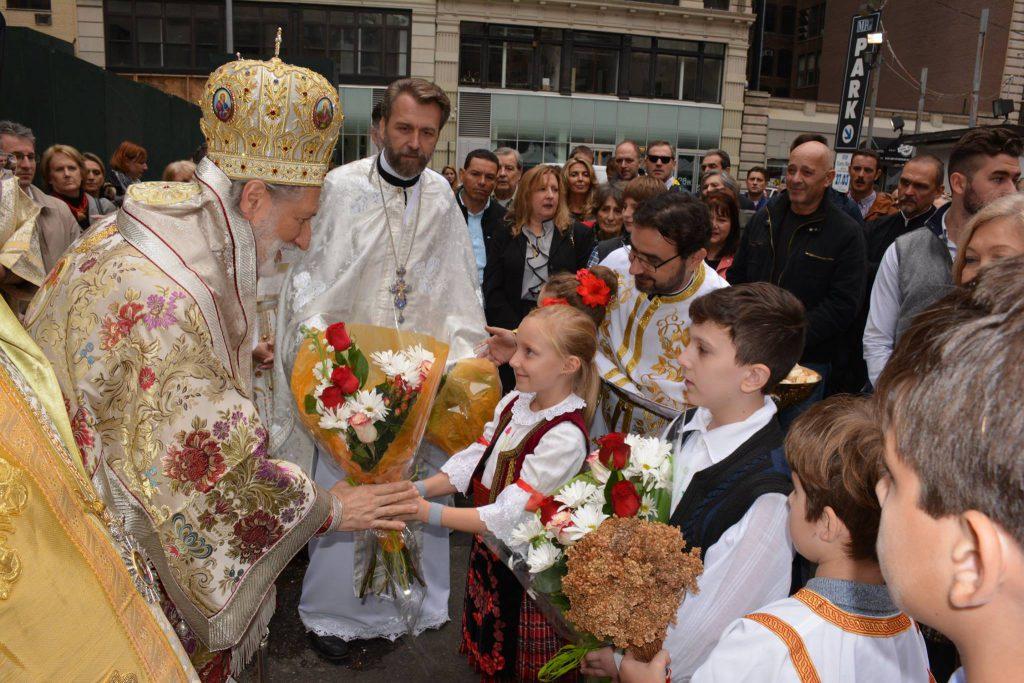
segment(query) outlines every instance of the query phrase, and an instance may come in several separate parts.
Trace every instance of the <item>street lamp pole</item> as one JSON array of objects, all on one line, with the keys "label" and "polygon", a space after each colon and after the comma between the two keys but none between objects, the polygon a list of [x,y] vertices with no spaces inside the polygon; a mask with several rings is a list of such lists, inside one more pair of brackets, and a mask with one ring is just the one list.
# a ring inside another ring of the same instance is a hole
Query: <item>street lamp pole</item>
[{"label": "street lamp pole", "polygon": [[871,68],[873,72],[873,79],[870,109],[869,124],[867,142],[867,148],[871,150],[873,141],[877,99],[882,70],[881,69],[883,62],[883,51],[882,47],[883,39],[883,33],[879,32],[868,34],[867,39],[869,44],[876,46],[875,58],[872,61]]}]

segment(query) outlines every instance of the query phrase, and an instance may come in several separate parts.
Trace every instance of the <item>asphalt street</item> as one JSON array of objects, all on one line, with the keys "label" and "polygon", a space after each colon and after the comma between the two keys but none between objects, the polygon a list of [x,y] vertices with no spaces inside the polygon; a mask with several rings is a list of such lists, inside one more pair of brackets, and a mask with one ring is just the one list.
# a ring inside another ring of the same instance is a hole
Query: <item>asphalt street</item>
[{"label": "asphalt street", "polygon": [[[304,551],[296,556],[277,580],[278,606],[270,625],[269,648],[263,680],[268,682],[357,680],[368,683],[410,683],[414,682],[455,683],[479,680],[458,650],[460,638],[463,601],[471,535],[453,532],[451,539],[451,586],[449,606],[450,621],[439,629],[426,631],[414,640],[407,636],[394,642],[384,639],[356,642],[349,660],[337,666],[323,660],[312,650],[297,611],[303,575],[309,559]],[[259,680],[255,659],[239,679],[244,683],[255,683]]]}]

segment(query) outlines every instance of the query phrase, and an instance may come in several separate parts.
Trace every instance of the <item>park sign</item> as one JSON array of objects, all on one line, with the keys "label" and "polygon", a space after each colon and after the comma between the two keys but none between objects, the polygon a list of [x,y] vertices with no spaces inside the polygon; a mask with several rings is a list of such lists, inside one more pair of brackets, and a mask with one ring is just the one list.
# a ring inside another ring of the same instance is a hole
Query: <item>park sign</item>
[{"label": "park sign", "polygon": [[856,150],[859,141],[864,111],[869,89],[870,73],[864,58],[869,51],[868,34],[877,32],[880,22],[880,12],[876,12],[853,17],[844,82],[840,103],[840,107],[835,138],[835,150],[840,152]]}]

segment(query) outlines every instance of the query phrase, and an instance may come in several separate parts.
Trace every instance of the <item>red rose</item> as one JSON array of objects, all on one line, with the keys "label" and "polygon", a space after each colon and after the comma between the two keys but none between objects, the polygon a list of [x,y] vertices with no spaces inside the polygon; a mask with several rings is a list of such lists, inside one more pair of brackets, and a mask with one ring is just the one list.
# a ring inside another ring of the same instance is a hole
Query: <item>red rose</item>
[{"label": "red rose", "polygon": [[626,465],[630,456],[631,450],[629,445],[625,443],[626,434],[622,433],[611,433],[598,439],[599,448],[598,457],[601,463],[606,467],[613,470],[622,470]]},{"label": "red rose", "polygon": [[325,335],[328,343],[337,351],[345,351],[351,346],[352,342],[344,323],[340,322],[330,325],[326,330]]},{"label": "red rose", "polygon": [[641,499],[634,484],[628,480],[623,480],[614,484],[611,489],[610,495],[613,513],[619,517],[634,517],[640,509]]},{"label": "red rose", "polygon": [[338,386],[330,386],[325,388],[320,397],[321,400],[325,407],[330,409],[334,409],[342,405],[345,400],[345,394]]},{"label": "red rose", "polygon": [[340,389],[343,394],[350,395],[356,392],[359,388],[359,380],[348,366],[338,366],[332,371],[331,378],[333,385]]},{"label": "red rose", "polygon": [[541,515],[541,523],[546,526],[558,511],[562,504],[554,500],[553,496],[547,496],[541,503],[539,508]]}]

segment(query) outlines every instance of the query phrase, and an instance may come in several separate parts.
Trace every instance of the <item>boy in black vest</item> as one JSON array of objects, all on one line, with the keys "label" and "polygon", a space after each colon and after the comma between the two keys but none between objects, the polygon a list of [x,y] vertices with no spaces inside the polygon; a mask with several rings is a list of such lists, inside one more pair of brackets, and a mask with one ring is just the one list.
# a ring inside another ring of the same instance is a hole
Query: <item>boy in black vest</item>
[{"label": "boy in black vest", "polygon": [[[686,597],[680,607],[675,625],[670,626],[663,646],[671,655],[673,680],[688,680],[711,651],[726,625],[763,605],[788,596],[792,577],[793,547],[788,534],[787,497],[793,487],[782,449],[783,435],[776,418],[777,408],[768,394],[787,375],[802,354],[806,325],[802,303],[792,294],[768,283],[755,283],[721,289],[696,299],[690,307],[689,343],[678,359],[685,379],[687,402],[696,406],[669,425],[664,438],[673,444],[672,524],[680,527],[688,544],[700,548],[706,569],[699,580],[699,594]],[[589,676],[616,676],[617,657],[607,648],[588,654],[581,671]]]}]

